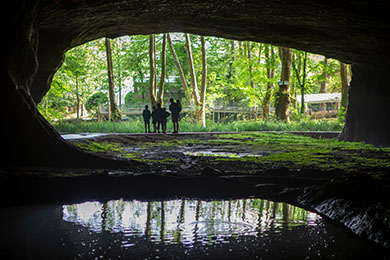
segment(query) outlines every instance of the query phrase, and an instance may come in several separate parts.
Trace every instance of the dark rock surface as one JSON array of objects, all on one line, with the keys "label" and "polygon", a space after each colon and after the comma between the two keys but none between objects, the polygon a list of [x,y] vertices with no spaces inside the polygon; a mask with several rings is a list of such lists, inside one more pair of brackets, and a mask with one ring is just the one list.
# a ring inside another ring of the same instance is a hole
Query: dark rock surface
[{"label": "dark rock surface", "polygon": [[360,183],[331,182],[323,186],[305,188],[301,194],[296,199],[297,203],[310,207],[322,215],[327,217],[343,225],[348,228],[354,233],[359,236],[368,239],[385,247],[390,249],[390,202],[388,196],[389,187],[376,183],[369,183],[365,180],[356,180]]}]

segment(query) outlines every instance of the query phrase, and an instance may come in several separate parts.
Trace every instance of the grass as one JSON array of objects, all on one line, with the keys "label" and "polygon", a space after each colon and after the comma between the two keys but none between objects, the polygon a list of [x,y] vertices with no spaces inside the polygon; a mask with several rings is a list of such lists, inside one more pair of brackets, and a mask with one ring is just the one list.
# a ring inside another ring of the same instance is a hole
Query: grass
[{"label": "grass", "polygon": [[308,166],[327,171],[332,170],[342,170],[346,172],[354,172],[358,170],[367,169],[376,174],[383,173],[390,168],[390,148],[381,148],[362,142],[346,142],[335,139],[318,139],[285,133],[242,133],[240,134],[228,134],[218,135],[218,139],[212,141],[215,143],[226,143],[244,146],[254,150],[263,149],[277,152],[266,156],[258,157],[254,156],[239,158],[229,158],[228,160],[244,161],[253,162],[270,165],[275,165],[285,167],[301,167]]},{"label": "grass", "polygon": [[[180,132],[226,132],[249,131],[342,131],[342,125],[339,121],[326,119],[327,120],[306,120],[294,121],[289,124],[283,122],[270,120],[271,121],[256,120],[258,121],[251,120],[239,121],[228,123],[215,123],[211,121],[207,121],[207,126],[204,128],[195,122],[183,120],[180,123]],[[142,121],[136,120],[138,121],[122,122],[110,122],[106,121],[102,123],[90,121],[61,121],[53,123],[53,126],[61,133],[144,133],[144,126]],[[172,124],[170,121],[167,126],[168,131],[172,130]]]}]

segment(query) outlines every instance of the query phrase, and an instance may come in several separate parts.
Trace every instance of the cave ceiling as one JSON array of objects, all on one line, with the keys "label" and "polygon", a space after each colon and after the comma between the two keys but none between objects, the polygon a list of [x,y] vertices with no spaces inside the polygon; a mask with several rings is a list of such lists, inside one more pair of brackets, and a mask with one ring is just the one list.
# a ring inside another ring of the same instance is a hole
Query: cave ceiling
[{"label": "cave ceiling", "polygon": [[337,1],[330,0],[326,1],[250,0],[213,1],[195,0],[180,1],[176,0],[162,1],[144,0],[140,1],[134,0],[110,1],[104,0],[96,1],[69,0],[65,1],[41,1],[37,26],[43,42],[50,41],[60,50],[65,50],[94,39],[106,36],[114,38],[123,35],[146,34],[168,32],[186,32],[203,35],[216,36],[239,40],[248,40],[301,49],[339,59],[347,63],[355,64],[359,63],[386,64],[390,56],[388,48],[390,23],[385,13],[387,9],[384,1],[349,1],[345,0]]}]

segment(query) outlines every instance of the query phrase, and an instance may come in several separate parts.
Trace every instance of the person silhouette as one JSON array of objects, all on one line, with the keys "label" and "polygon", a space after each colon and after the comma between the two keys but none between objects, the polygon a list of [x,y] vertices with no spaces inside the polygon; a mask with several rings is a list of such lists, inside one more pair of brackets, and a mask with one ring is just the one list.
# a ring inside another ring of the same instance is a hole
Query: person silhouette
[{"label": "person silhouette", "polygon": [[144,108],[143,113],[142,115],[144,120],[145,132],[145,133],[149,133],[151,132],[150,129],[150,123],[151,113],[148,109],[149,106],[147,105],[145,105],[145,110]]},{"label": "person silhouette", "polygon": [[162,122],[162,129],[163,133],[166,133],[167,119],[170,115],[170,113],[166,111],[166,108],[161,108],[163,109]]},{"label": "person silhouette", "polygon": [[152,109],[152,114],[151,112],[152,119],[153,129],[153,133],[156,133],[157,131],[157,121],[156,110],[156,106],[153,106]]},{"label": "person silhouette", "polygon": [[160,133],[160,126],[163,133],[166,133],[166,125],[167,117],[171,114],[167,112],[166,109],[161,107],[161,103],[158,103],[157,105],[156,114],[155,112],[157,123],[157,132]]},{"label": "person silhouette", "polygon": [[171,98],[170,101],[171,105],[170,103],[169,110],[170,110],[172,114],[171,116],[174,130],[173,129],[173,133],[178,133],[179,127],[179,117],[181,109],[181,105],[180,105],[177,103],[175,103],[173,98]]}]

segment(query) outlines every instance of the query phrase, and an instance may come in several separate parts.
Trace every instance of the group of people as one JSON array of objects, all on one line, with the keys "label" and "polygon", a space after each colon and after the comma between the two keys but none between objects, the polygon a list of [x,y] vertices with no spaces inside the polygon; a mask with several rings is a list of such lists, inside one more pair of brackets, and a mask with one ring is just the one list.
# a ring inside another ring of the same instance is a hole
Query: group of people
[{"label": "group of people", "polygon": [[165,109],[167,108],[162,108],[161,104],[159,103],[152,108],[152,113],[149,109],[149,105],[145,105],[145,108],[143,112],[143,117],[145,128],[145,133],[151,133],[150,126],[150,119],[152,119],[153,129],[153,133],[160,133],[160,126],[162,133],[166,133],[167,119],[170,115],[172,120],[173,126],[173,133],[178,133],[179,129],[179,122],[180,114],[182,107],[180,101],[178,100],[175,102],[173,98],[171,98],[169,108],[170,113]]}]

